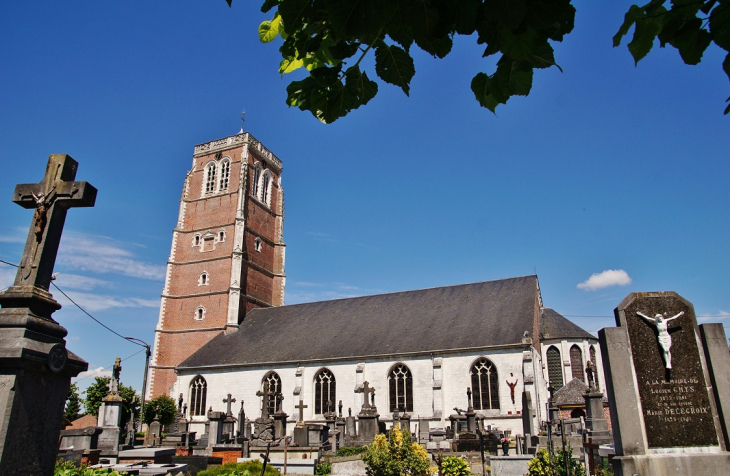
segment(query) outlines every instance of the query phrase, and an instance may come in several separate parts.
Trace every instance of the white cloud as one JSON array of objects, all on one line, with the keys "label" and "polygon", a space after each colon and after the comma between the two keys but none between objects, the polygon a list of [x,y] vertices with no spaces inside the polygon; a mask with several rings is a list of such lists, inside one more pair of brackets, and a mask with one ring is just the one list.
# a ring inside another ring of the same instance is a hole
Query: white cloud
[{"label": "white cloud", "polygon": [[633,281],[624,270],[606,270],[600,273],[595,273],[589,277],[586,281],[578,284],[577,288],[592,291],[613,286],[625,286],[631,283]]},{"label": "white cloud", "polygon": [[730,318],[730,313],[726,311],[722,310],[713,315],[707,315],[697,316],[697,320],[701,323],[710,322],[716,322]]},{"label": "white cloud", "polygon": [[112,283],[104,280],[78,275],[66,273],[59,273],[55,283],[63,289],[67,288],[87,291],[99,287],[104,287],[108,288],[112,286]]},{"label": "white cloud", "polygon": [[133,244],[118,242],[107,237],[83,235],[75,233],[69,233],[64,236],[59,253],[57,264],[81,271],[90,271],[100,273],[109,273],[150,280],[160,280],[164,279],[166,269],[164,265],[155,265],[136,260],[133,253],[124,248],[124,246],[134,246]]},{"label": "white cloud", "polygon": [[[160,305],[160,300],[145,299],[130,297],[117,297],[113,296],[78,292],[67,293],[76,303],[88,312],[96,312],[116,308],[137,308],[144,307],[155,308]],[[54,296],[60,303],[66,307],[74,305],[63,296],[60,294]]]},{"label": "white cloud", "polygon": [[77,381],[90,377],[111,377],[111,370],[105,370],[104,367],[98,367],[95,369],[89,370],[82,372],[76,377],[72,380]]}]

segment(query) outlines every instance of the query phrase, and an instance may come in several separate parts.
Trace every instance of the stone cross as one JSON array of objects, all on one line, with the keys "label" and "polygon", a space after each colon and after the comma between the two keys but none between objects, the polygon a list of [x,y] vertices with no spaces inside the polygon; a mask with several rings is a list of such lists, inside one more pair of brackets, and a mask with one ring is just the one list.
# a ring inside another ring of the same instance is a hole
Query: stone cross
[{"label": "stone cross", "polygon": [[78,163],[67,154],[50,155],[43,180],[36,184],[20,184],[16,186],[13,196],[14,202],[27,209],[35,209],[33,225],[29,231],[22,259],[13,286],[34,287],[48,290],[50,285],[63,227],[68,209],[74,207],[90,207],[94,205],[97,193],[97,189],[86,182],[74,182]]},{"label": "stone cross", "polygon": [[256,394],[258,396],[263,397],[262,414],[261,419],[269,419],[269,407],[268,409],[270,399],[274,394],[274,392],[270,390],[269,382],[265,380],[263,387],[263,391],[257,391]]},{"label": "stone cross", "polygon": [[369,399],[369,395],[367,394],[372,393],[374,396],[374,389],[371,387],[369,387],[369,382],[365,381],[362,388],[356,391],[358,393],[363,393],[363,408],[369,408],[370,406]]},{"label": "stone cross", "polygon": [[304,405],[303,401],[301,398],[298,405],[295,405],[295,408],[299,410],[299,422],[303,422],[303,416],[304,408],[308,408],[308,405]]},{"label": "stone cross", "polygon": [[226,399],[223,399],[223,403],[227,403],[227,407],[226,416],[232,416],[231,407],[231,403],[235,403],[237,399],[233,398],[232,399],[232,394],[229,393]]}]

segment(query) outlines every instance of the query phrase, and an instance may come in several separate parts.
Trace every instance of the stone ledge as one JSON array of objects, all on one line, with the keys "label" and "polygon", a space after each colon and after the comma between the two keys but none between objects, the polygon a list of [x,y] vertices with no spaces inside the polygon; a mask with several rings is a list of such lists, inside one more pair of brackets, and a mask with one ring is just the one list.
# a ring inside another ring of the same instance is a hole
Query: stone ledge
[{"label": "stone ledge", "polygon": [[683,453],[630,456],[618,456],[613,458],[613,463],[615,476],[630,476],[634,474],[647,475],[678,476],[682,475],[703,476],[716,476],[727,473],[730,463],[730,452],[722,452],[720,453]]}]

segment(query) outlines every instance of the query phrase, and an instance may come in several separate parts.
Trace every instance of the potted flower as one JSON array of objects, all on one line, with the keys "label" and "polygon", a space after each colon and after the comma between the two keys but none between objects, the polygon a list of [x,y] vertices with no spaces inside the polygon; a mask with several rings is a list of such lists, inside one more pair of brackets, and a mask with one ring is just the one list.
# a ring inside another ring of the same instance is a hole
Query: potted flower
[{"label": "potted flower", "polygon": [[509,447],[510,439],[505,437],[504,437],[500,439],[502,447],[503,452],[503,456],[508,456],[509,454]]}]

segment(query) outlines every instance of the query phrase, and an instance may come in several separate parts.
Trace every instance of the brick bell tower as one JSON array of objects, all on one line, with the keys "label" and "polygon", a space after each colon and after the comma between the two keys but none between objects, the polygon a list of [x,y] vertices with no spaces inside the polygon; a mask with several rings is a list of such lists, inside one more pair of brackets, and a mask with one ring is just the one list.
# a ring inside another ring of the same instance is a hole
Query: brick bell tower
[{"label": "brick bell tower", "polygon": [[256,307],[280,306],[284,303],[285,276],[284,272],[285,248],[283,241],[283,190],[281,184],[282,162],[249,133],[242,131],[235,135],[195,146],[192,166],[184,183],[177,226],[174,230],[158,322],[156,328],[148,394],[149,399],[169,392],[176,380],[175,367],[219,333],[237,329],[245,314]]}]

